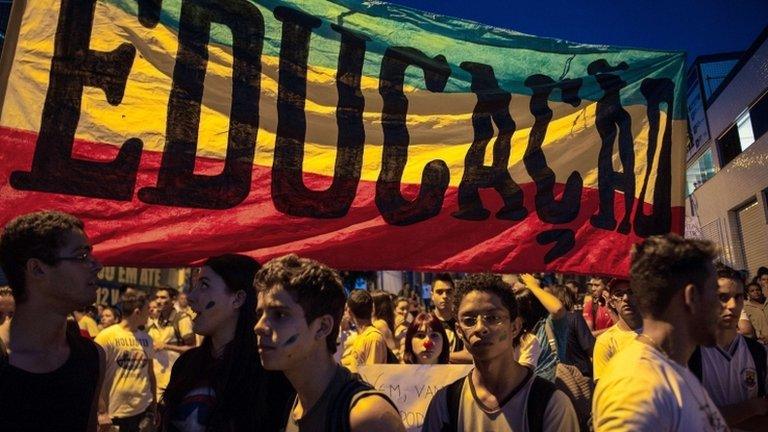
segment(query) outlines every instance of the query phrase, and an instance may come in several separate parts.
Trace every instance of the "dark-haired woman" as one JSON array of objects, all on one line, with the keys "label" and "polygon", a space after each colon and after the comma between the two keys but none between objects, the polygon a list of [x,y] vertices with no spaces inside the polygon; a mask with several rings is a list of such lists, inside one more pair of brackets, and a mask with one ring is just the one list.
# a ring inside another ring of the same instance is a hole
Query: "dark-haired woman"
[{"label": "dark-haired woman", "polygon": [[427,313],[420,313],[410,325],[406,333],[404,346],[403,361],[406,364],[445,364],[449,363],[450,349],[447,339],[447,335],[442,324],[434,315]]},{"label": "dark-haired woman", "polygon": [[394,323],[395,319],[394,312],[394,307],[391,295],[387,292],[382,290],[375,290],[370,292],[373,302],[372,325],[380,332],[384,338],[388,348],[392,353],[396,355],[399,349],[394,336]]},{"label": "dark-haired woman", "polygon": [[[567,359],[567,347],[568,325],[565,308],[558,298],[541,288],[537,279],[529,274],[524,274],[520,276],[527,289],[515,292],[523,329],[527,329],[527,333],[536,336],[534,342],[538,342],[539,350],[535,363],[534,372],[538,375],[554,383],[557,363],[562,359]],[[552,333],[552,345],[548,333]],[[553,344],[557,351],[553,350]]]},{"label": "dark-haired woman", "polygon": [[292,387],[282,374],[264,371],[260,363],[254,335],[256,294],[252,286],[254,275],[260,266],[254,259],[243,255],[229,254],[208,259],[204,264],[193,289],[188,297],[189,305],[196,315],[193,321],[193,330],[204,337],[201,346],[187,351],[174,364],[169,385],[164,394],[162,403],[161,430],[185,432],[200,431],[279,431],[284,425],[286,420],[283,415],[294,396]]}]

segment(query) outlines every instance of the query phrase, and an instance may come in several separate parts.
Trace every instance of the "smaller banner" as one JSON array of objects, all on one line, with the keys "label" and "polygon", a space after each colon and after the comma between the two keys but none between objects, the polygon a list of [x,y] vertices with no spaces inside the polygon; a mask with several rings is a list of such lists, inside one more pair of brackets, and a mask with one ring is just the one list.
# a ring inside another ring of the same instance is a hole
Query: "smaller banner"
[{"label": "smaller banner", "polygon": [[397,406],[407,431],[412,432],[420,431],[430,402],[438,390],[460,378],[467,375],[473,367],[472,365],[368,365],[359,367],[359,374],[368,382],[391,399]]}]

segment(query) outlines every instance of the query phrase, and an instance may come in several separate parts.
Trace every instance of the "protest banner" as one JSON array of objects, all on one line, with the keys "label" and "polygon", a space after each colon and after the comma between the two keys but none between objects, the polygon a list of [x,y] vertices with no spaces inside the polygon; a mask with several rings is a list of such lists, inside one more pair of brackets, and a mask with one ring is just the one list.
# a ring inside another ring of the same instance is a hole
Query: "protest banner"
[{"label": "protest banner", "polygon": [[397,406],[407,431],[420,431],[430,402],[437,391],[469,373],[473,367],[472,365],[361,365],[358,371],[360,375],[376,389],[388,396]]},{"label": "protest banner", "polygon": [[380,2],[271,0],[17,0],[14,5],[0,68],[0,224],[23,212],[56,208],[83,218],[98,256],[105,264],[152,267],[188,265],[223,252],[247,253],[261,260],[291,252],[317,259],[337,268],[365,270],[397,269],[512,272],[553,270],[588,274],[622,275],[628,271],[630,244],[655,233],[682,232],[686,128],[684,118],[684,53],[585,45],[532,36]]}]

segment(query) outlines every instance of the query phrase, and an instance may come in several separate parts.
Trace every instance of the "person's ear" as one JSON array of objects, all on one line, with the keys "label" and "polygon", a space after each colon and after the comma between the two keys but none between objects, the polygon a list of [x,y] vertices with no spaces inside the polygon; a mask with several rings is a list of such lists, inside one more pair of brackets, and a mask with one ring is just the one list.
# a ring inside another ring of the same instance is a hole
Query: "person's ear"
[{"label": "person's ear", "polygon": [[511,321],[511,332],[510,337],[513,339],[518,336],[522,329],[522,320],[520,317],[516,317],[515,319]]},{"label": "person's ear", "polygon": [[238,290],[234,295],[232,300],[232,304],[235,309],[240,308],[245,302],[247,295],[244,290]]},{"label": "person's ear", "polygon": [[39,259],[35,258],[31,258],[26,262],[25,271],[26,269],[26,274],[33,278],[41,277],[46,274],[46,269],[43,262]]},{"label": "person's ear", "polygon": [[315,339],[319,340],[322,339],[326,339],[331,333],[334,327],[334,320],[332,316],[328,314],[320,316],[316,319],[317,325],[317,329],[315,333]]},{"label": "person's ear", "polygon": [[694,284],[687,284],[682,291],[682,299],[683,303],[688,311],[692,313],[696,312],[699,307],[698,302],[700,302],[700,296]]}]

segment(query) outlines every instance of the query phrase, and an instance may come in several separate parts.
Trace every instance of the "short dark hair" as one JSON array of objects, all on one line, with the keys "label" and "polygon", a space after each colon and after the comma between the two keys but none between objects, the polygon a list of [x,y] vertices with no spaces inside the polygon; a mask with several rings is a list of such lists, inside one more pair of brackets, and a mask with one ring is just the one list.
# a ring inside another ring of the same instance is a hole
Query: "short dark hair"
[{"label": "short dark hair", "polygon": [[178,290],[169,286],[162,285],[164,286],[157,287],[154,291],[153,295],[153,299],[157,297],[157,293],[161,291],[166,291],[168,294],[170,299],[174,299],[176,298],[178,294]]},{"label": "short dark hair", "polygon": [[722,278],[734,280],[744,286],[745,280],[741,272],[737,271],[731,267],[724,264],[720,262],[715,264],[715,268],[718,278]]},{"label": "short dark hair", "polygon": [[762,266],[758,268],[756,276],[758,278],[764,275],[768,274],[768,267]]},{"label": "short dark hair", "polygon": [[69,214],[57,211],[41,211],[20,216],[12,220],[6,225],[0,238],[0,265],[6,275],[16,301],[20,303],[26,300],[27,294],[25,286],[26,281],[25,270],[28,259],[38,259],[49,265],[55,265],[58,252],[65,244],[67,234],[76,230],[84,231],[84,225],[81,220]]},{"label": "short dark hair", "polygon": [[148,302],[147,296],[143,294],[133,295],[132,293],[127,295],[123,296],[121,300],[122,316],[126,317],[130,317],[134,312],[137,309],[141,310]]},{"label": "short dark hair", "polygon": [[365,290],[353,290],[348,299],[347,304],[349,311],[353,314],[355,318],[362,319],[371,319],[373,310],[373,299],[370,293]]},{"label": "short dark hair", "polygon": [[456,290],[454,297],[454,312],[458,313],[459,307],[463,298],[473,291],[479,291],[491,293],[499,297],[508,312],[512,321],[518,317],[518,307],[515,295],[510,285],[503,281],[500,276],[488,273],[481,273],[479,274],[472,274],[462,279],[457,283]]},{"label": "short dark hair", "polygon": [[440,281],[451,285],[452,289],[455,285],[454,280],[450,273],[438,273],[433,276],[432,286],[434,287],[435,282]]},{"label": "short dark hair", "polygon": [[285,289],[302,308],[308,324],[317,318],[324,315],[331,315],[334,321],[332,330],[326,339],[326,344],[330,353],[335,353],[337,348],[336,342],[339,332],[340,323],[344,310],[345,294],[341,279],[336,271],[317,261],[305,258],[301,258],[294,254],[290,254],[267,262],[257,273],[253,284],[258,292],[265,292],[277,287]]},{"label": "short dark hair", "polygon": [[675,234],[652,236],[634,245],[631,255],[630,285],[637,301],[638,307],[643,316],[659,317],[664,313],[673,297],[688,284],[692,284],[701,289],[706,281],[707,267],[711,265],[717,254],[717,248],[713,243],[705,240],[685,239]]}]

